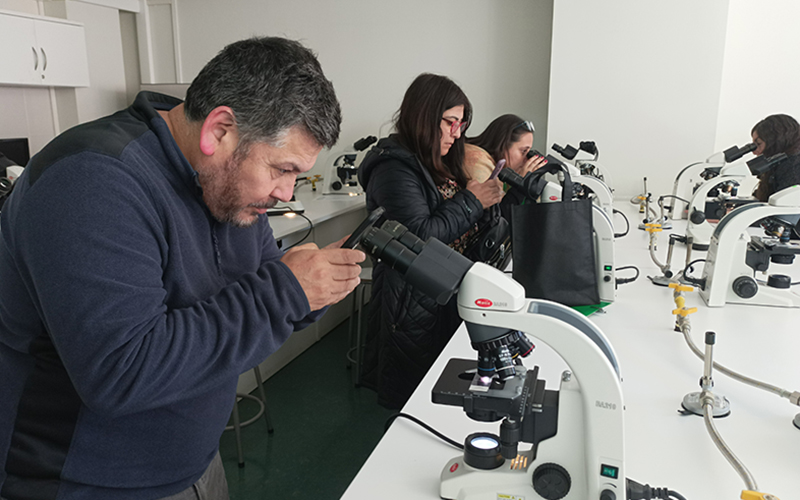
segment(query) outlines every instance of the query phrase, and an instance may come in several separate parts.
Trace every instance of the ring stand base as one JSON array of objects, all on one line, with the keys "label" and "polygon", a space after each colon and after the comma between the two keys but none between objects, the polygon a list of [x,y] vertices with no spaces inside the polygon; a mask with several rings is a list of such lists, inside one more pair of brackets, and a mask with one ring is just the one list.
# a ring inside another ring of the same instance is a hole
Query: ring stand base
[{"label": "ring stand base", "polygon": [[[686,395],[683,400],[682,405],[683,409],[687,412],[701,416],[704,415],[701,397],[702,393],[700,392],[694,392]],[[719,418],[728,416],[730,413],[730,402],[723,396],[714,395],[714,404],[712,412],[713,418]],[[795,417],[795,425],[797,425],[799,419]]]},{"label": "ring stand base", "polygon": [[648,279],[655,285],[666,287],[672,282],[672,278],[669,278],[663,275],[659,276],[648,276]]}]

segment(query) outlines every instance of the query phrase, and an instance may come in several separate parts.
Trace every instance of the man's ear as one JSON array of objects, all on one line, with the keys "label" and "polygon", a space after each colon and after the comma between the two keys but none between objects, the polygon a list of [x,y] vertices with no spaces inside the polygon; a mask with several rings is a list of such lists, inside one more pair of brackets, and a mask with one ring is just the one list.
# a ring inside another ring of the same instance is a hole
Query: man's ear
[{"label": "man's ear", "polygon": [[203,123],[200,132],[199,146],[202,153],[207,156],[211,156],[217,153],[233,152],[238,144],[238,131],[234,114],[232,109],[226,106],[220,106],[215,108],[208,114]]}]

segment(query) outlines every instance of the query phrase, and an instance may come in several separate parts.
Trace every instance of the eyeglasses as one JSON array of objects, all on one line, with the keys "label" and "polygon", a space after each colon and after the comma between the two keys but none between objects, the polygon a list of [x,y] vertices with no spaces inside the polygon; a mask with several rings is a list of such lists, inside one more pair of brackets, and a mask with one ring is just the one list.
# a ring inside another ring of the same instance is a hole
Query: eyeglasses
[{"label": "eyeglasses", "polygon": [[457,120],[445,118],[443,116],[442,120],[446,122],[450,127],[450,131],[451,135],[455,135],[457,131],[464,132],[469,122],[465,121]]},{"label": "eyeglasses", "polygon": [[526,121],[528,120],[522,122],[514,128],[519,128],[521,127],[528,131],[532,133],[535,133],[535,129],[534,124],[530,121]]}]

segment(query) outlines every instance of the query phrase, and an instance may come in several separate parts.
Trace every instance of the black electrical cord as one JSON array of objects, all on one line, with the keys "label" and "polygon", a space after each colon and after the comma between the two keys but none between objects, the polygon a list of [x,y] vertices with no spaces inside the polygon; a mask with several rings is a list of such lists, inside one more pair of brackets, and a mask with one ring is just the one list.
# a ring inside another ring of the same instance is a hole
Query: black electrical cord
[{"label": "black electrical cord", "polygon": [[388,430],[390,426],[395,419],[400,417],[405,418],[419,425],[444,441],[460,450],[464,450],[464,445],[446,436],[420,420],[413,416],[405,413],[400,412],[392,415],[386,421],[384,429],[384,433]]},{"label": "black electrical cord", "polygon": [[289,212],[299,216],[307,220],[309,225],[306,233],[300,240],[286,248],[284,251],[285,252],[301,244],[305,240],[306,240],[313,230],[314,226],[312,221],[306,216],[300,213],[296,212]]},{"label": "black electrical cord", "polygon": [[639,278],[640,273],[639,269],[635,266],[625,266],[614,269],[617,271],[629,269],[634,269],[636,272],[635,276],[631,278],[617,278],[616,283],[617,285],[630,283],[635,281]]},{"label": "black electrical cord", "polygon": [[643,485],[629,478],[626,478],[626,500],[669,500],[673,499],[678,500],[686,500],[686,498],[681,494],[667,488],[658,488],[652,487],[648,484]]},{"label": "black electrical cord", "polygon": [[690,262],[684,267],[683,274],[684,279],[689,282],[700,287],[701,289],[705,289],[705,278],[694,278],[688,275],[689,272],[694,270],[692,266],[696,263],[700,262],[704,262],[707,260],[701,258]]},{"label": "black electrical cord", "polygon": [[626,229],[624,233],[615,233],[613,237],[618,238],[623,237],[627,235],[630,229],[630,224],[628,219],[623,212],[617,209],[613,209],[613,213],[622,215],[626,223]]}]

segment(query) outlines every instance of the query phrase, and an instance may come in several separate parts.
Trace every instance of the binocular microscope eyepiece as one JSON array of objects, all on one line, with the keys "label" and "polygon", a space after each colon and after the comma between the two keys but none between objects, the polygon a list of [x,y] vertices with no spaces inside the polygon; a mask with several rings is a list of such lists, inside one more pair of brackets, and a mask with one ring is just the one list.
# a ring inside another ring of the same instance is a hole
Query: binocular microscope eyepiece
[{"label": "binocular microscope eyepiece", "polygon": [[[370,213],[343,246],[352,248],[360,244],[362,249],[371,256],[401,274],[406,282],[433,298],[441,305],[447,304],[458,290],[461,282],[474,263],[434,237],[424,241],[418,237],[397,221],[386,220],[380,226],[376,225],[384,214],[384,209],[380,207]],[[478,369],[481,374],[490,378],[496,373],[500,380],[507,380],[515,376],[515,359],[526,356],[535,348],[523,333],[511,330],[496,328],[468,328],[473,348],[479,352]]]}]

